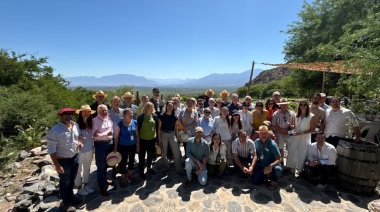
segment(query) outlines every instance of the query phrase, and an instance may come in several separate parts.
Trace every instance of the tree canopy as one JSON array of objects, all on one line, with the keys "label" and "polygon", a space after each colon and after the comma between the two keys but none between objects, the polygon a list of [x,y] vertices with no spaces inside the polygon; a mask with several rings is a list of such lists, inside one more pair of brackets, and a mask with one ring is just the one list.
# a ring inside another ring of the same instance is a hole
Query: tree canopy
[{"label": "tree canopy", "polygon": [[[292,23],[286,31],[289,37],[284,46],[285,60],[288,62],[313,62],[317,61],[330,62],[342,60],[348,69],[358,69],[363,72],[359,75],[352,75],[329,73],[327,74],[325,87],[332,94],[338,93],[343,94],[350,92],[356,92],[370,96],[379,92],[380,86],[378,82],[380,65],[379,61],[380,47],[380,2],[377,0],[317,0],[310,4],[305,2],[302,10],[299,14],[300,20]],[[311,91],[320,90],[322,81],[322,73],[313,71],[295,70],[291,76],[298,83],[294,84],[302,91]]]}]

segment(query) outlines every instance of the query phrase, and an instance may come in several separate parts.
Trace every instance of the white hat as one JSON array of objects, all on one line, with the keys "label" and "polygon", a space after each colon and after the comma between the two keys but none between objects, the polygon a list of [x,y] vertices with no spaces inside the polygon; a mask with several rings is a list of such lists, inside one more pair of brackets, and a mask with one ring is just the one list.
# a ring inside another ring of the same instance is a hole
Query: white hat
[{"label": "white hat", "polygon": [[187,142],[187,141],[190,137],[190,133],[187,131],[180,131],[179,134],[179,136],[178,136],[181,141],[183,142]]},{"label": "white hat", "polygon": [[122,158],[120,153],[118,152],[112,152],[108,154],[106,158],[107,165],[111,166],[115,166],[117,164],[121,162],[121,158]]}]

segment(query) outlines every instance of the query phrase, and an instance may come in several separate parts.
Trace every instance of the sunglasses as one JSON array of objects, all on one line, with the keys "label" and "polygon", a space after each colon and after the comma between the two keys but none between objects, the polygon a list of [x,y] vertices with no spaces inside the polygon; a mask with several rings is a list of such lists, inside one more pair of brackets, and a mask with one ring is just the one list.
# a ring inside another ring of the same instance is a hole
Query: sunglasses
[{"label": "sunglasses", "polygon": [[206,112],[205,110],[204,114],[210,114],[212,112]]},{"label": "sunglasses", "polygon": [[268,105],[273,105],[273,103],[268,103]]},{"label": "sunglasses", "polygon": [[309,106],[306,104],[299,104],[299,106]]},{"label": "sunglasses", "polygon": [[256,105],[256,107],[263,107],[263,105]]}]

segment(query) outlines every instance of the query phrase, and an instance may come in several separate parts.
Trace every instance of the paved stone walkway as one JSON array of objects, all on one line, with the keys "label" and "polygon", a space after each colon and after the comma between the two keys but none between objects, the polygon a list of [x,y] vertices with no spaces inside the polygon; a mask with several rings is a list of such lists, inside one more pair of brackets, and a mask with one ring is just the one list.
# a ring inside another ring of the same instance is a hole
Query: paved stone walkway
[{"label": "paved stone walkway", "polygon": [[[316,182],[303,179],[297,179],[290,175],[285,175],[279,180],[277,189],[273,191],[268,190],[264,185],[258,186],[253,185],[249,179],[241,179],[234,175],[228,175],[224,176],[223,181],[216,179],[210,179],[206,186],[200,186],[193,177],[193,183],[190,187],[184,188],[182,184],[186,177],[175,174],[174,166],[171,173],[167,176],[162,175],[158,162],[155,168],[157,173],[154,176],[146,175],[146,181],[138,180],[130,182],[128,186],[121,186],[119,182],[120,175],[114,181],[114,186],[109,187],[109,196],[106,197],[100,196],[96,181],[96,166],[92,164],[91,168],[92,172],[90,177],[91,185],[95,190],[95,192],[84,197],[84,204],[79,211],[103,211],[107,212],[120,211],[161,211],[165,212],[174,211],[291,211],[367,211],[367,204],[375,199],[379,199],[379,196],[375,195],[370,197],[352,194],[347,191],[337,190],[335,185],[330,185],[326,190],[320,190],[315,188]],[[110,169],[107,175],[111,175]]]}]

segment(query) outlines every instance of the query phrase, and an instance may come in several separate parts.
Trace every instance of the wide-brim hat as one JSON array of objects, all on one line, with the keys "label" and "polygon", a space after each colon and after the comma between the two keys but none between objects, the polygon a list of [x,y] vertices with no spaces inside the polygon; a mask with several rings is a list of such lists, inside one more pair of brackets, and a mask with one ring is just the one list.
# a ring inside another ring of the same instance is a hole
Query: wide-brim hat
[{"label": "wide-brim hat", "polygon": [[265,122],[264,120],[262,124],[268,127],[271,125],[271,121],[266,120]]},{"label": "wide-brim hat", "polygon": [[288,102],[286,98],[282,98],[284,99],[281,99],[279,103],[276,104],[281,105],[290,104],[289,100]]},{"label": "wide-brim hat", "polygon": [[274,91],[276,92],[273,92],[272,96],[278,95],[281,96],[280,92],[278,91]]},{"label": "wide-brim hat", "polygon": [[108,95],[106,94],[101,90],[98,91],[92,96],[95,100],[97,96],[104,96],[105,99]]},{"label": "wide-brim hat", "polygon": [[132,97],[132,99],[136,99],[134,98],[136,97],[129,92],[126,92],[125,94],[121,96],[121,100],[122,98],[123,100],[127,97]]},{"label": "wide-brim hat", "polygon": [[272,133],[272,131],[267,129],[269,128],[268,127],[264,125],[262,125],[260,126],[258,131],[254,131],[258,133],[263,132]]},{"label": "wide-brim hat", "polygon": [[77,115],[78,114],[82,111],[86,110],[91,111],[91,114],[93,114],[97,111],[90,109],[92,108],[88,105],[82,105],[81,108],[76,110]]},{"label": "wide-brim hat", "polygon": [[211,92],[213,96],[215,92],[211,89],[208,89],[205,93],[207,96],[207,93]]},{"label": "wide-brim hat", "polygon": [[69,112],[74,113],[75,111],[75,109],[69,108],[62,108],[57,114],[57,115],[61,115],[66,112],[68,112],[71,113]]},{"label": "wide-brim hat", "polygon": [[121,162],[121,160],[122,158],[120,153],[118,152],[112,152],[108,154],[106,158],[107,165],[112,166],[114,166]]},{"label": "wide-brim hat", "polygon": [[190,136],[189,132],[185,131],[180,131],[178,135],[179,139],[183,142],[187,142],[187,141],[190,137]]},{"label": "wide-brim hat", "polygon": [[223,90],[220,94],[221,97],[223,93],[224,94],[227,94],[228,97],[230,94],[227,90]]}]

